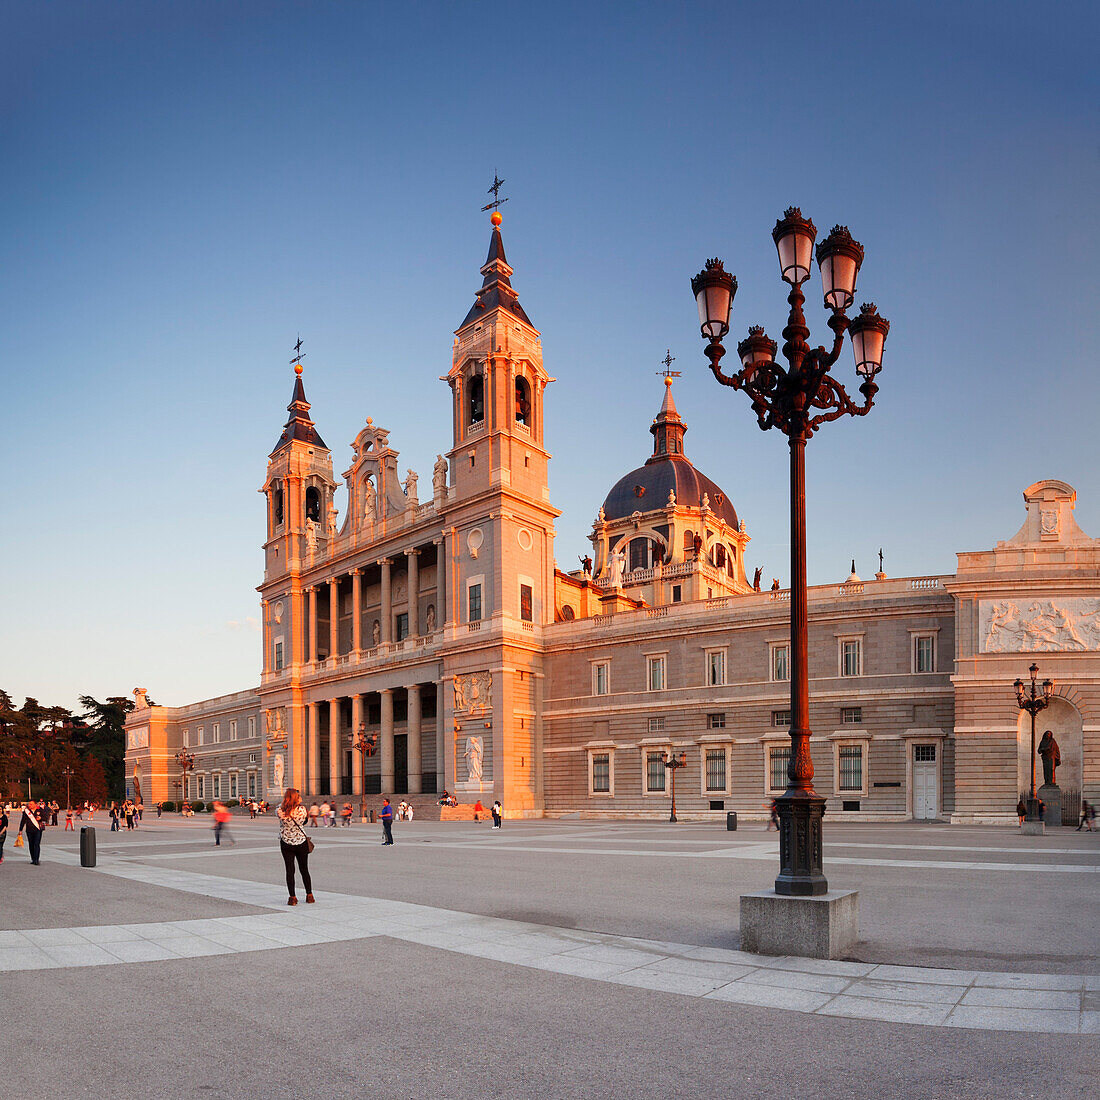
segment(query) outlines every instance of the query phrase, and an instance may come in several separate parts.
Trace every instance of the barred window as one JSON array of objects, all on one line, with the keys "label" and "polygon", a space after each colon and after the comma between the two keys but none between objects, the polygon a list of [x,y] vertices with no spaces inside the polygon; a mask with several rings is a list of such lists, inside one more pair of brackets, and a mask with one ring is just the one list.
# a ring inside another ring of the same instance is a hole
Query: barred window
[{"label": "barred window", "polygon": [[786,789],[788,782],[787,771],[790,759],[791,751],[789,746],[785,747],[775,747],[770,750],[770,785],[773,790]]},{"label": "barred window", "polygon": [[936,745],[932,744],[922,745],[914,745],[914,762],[936,762]]},{"label": "barred window", "polygon": [[665,768],[661,752],[649,752],[646,757],[647,763],[647,792],[665,792]]},{"label": "barred window", "polygon": [[726,786],[726,754],[724,749],[708,749],[706,753],[706,791],[724,791]]},{"label": "barred window", "polygon": [[862,766],[863,747],[858,745],[839,747],[839,791],[861,790],[863,785]]},{"label": "barred window", "polygon": [[256,798],[256,772],[248,772],[248,798]]},{"label": "barred window", "polygon": [[599,753],[592,756],[592,793],[610,793],[610,753]]}]

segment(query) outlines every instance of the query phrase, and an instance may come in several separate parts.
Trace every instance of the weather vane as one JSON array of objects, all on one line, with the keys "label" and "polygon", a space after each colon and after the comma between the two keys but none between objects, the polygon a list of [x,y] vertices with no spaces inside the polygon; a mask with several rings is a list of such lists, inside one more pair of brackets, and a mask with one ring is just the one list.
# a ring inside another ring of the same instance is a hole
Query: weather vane
[{"label": "weather vane", "polygon": [[296,353],[295,357],[290,360],[290,364],[294,365],[297,373],[301,373],[301,360],[304,356],[305,353],[301,353],[302,342],[299,334],[294,348]]},{"label": "weather vane", "polygon": [[671,363],[675,361],[675,357],[670,356],[670,349],[666,349],[666,356],[662,361],[665,366],[665,370],[655,372],[667,379],[681,376],[682,372],[671,370]]},{"label": "weather vane", "polygon": [[509,201],[509,198],[499,199],[499,191],[505,181],[497,176],[494,170],[494,180],[487,192],[493,194],[494,200],[481,208],[483,212],[491,209],[495,211],[505,202]]}]

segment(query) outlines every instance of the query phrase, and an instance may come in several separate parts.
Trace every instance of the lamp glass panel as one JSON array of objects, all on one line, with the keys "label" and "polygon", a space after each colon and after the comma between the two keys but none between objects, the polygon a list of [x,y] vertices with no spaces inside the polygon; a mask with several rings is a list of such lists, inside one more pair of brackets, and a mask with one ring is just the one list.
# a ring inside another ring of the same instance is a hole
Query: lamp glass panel
[{"label": "lamp glass panel", "polygon": [[784,278],[790,278],[794,276],[793,270],[797,259],[795,234],[788,233],[776,242],[781,268],[781,273]]},{"label": "lamp glass panel", "polygon": [[794,235],[796,244],[797,278],[801,280],[807,278],[811,269],[813,244],[813,238],[807,234],[798,233]]}]

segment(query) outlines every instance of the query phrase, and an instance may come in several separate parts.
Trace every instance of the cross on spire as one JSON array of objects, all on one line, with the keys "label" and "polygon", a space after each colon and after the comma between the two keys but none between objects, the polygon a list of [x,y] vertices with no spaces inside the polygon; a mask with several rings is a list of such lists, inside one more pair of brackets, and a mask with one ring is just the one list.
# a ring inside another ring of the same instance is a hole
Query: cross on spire
[{"label": "cross on spire", "polygon": [[300,360],[304,357],[304,353],[301,352],[302,342],[299,333],[294,349],[296,353],[295,357],[290,360],[291,365],[294,365],[296,368],[301,366]]},{"label": "cross on spire", "polygon": [[659,375],[668,379],[681,376],[682,372],[671,370],[671,363],[675,361],[675,357],[671,357],[670,349],[666,349],[666,357],[660,362],[664,363],[665,369],[655,372]]},{"label": "cross on spire", "polygon": [[509,198],[499,199],[499,192],[505,181],[497,176],[495,170],[493,183],[487,191],[493,194],[494,200],[481,208],[483,212],[491,209],[496,210],[505,202],[509,201]]}]

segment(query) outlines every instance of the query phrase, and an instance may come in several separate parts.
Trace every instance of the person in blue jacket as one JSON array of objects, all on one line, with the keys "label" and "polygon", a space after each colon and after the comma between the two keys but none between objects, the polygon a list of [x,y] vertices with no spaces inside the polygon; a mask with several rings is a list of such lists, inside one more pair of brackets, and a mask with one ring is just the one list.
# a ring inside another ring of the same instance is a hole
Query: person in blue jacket
[{"label": "person in blue jacket", "polygon": [[380,816],[383,827],[384,833],[383,845],[391,845],[394,843],[392,835],[392,825],[394,814],[393,809],[388,798],[384,798],[383,805]]}]

